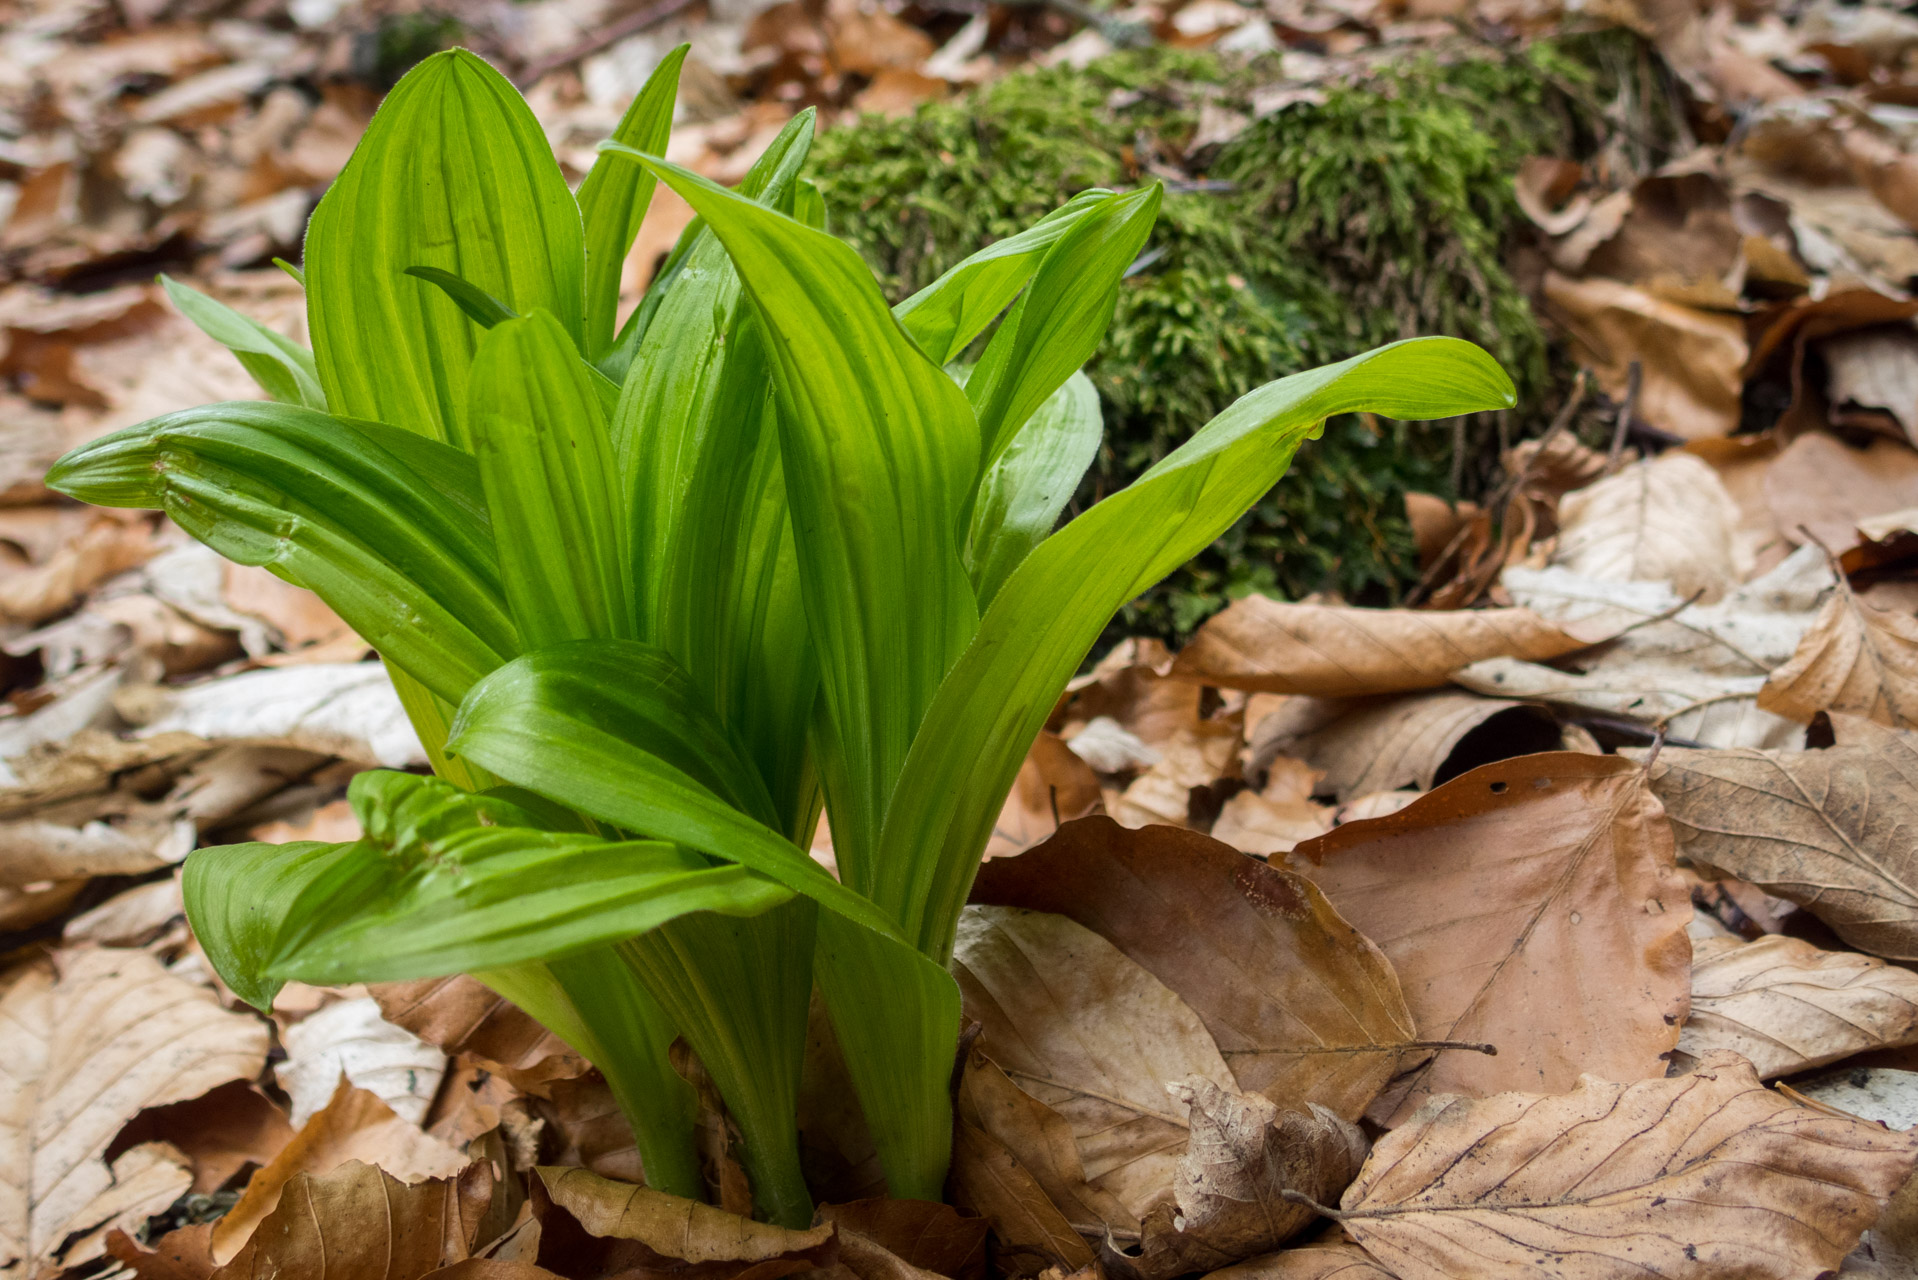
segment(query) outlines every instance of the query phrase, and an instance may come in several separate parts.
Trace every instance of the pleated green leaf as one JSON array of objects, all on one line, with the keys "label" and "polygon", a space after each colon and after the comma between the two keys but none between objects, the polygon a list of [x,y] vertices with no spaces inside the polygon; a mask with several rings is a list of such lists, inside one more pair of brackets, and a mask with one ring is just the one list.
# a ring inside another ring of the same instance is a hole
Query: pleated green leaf
[{"label": "pleated green leaf", "polygon": [[[237,915],[246,925],[240,937],[220,943],[220,958],[231,959],[270,935],[263,962],[240,976],[257,993],[263,983],[296,979],[321,984],[409,979],[543,961],[632,936],[693,911],[751,916],[791,899],[790,892],[736,865],[718,864],[662,841],[610,841],[597,836],[540,830],[523,810],[498,800],[470,795],[436,779],[373,770],[356,777],[348,793],[367,832],[363,839],[319,852],[305,845],[292,857],[299,874],[289,877],[280,846],[249,844],[202,850],[190,857],[185,889],[196,928],[228,928]],[[264,923],[257,917],[254,902],[273,903],[276,918]],[[285,899],[281,886],[302,879],[298,895]]]},{"label": "pleated green leaf", "polygon": [[1163,189],[1156,185],[1109,200],[1078,218],[1045,252],[1028,288],[998,328],[965,387],[978,419],[985,468],[995,463],[1030,416],[1097,350],[1111,319],[1120,281],[1146,241],[1158,214]]},{"label": "pleated green leaf", "polygon": [[1101,502],[1040,544],[1007,579],[926,716],[887,818],[879,863],[884,876],[871,895],[902,921],[923,952],[944,963],[982,850],[1022,758],[1065,685],[1116,610],[1212,541],[1279,480],[1297,447],[1333,414],[1367,411],[1409,420],[1509,407],[1514,399],[1511,382],[1483,350],[1452,338],[1412,339],[1269,384],[1244,396],[1126,489]]},{"label": "pleated green leaf", "polygon": [[328,407],[319,383],[313,352],[203,293],[161,274],[159,279],[177,310],[205,333],[228,348],[259,386],[274,400],[320,410]]},{"label": "pleated green leaf", "polygon": [[[657,182],[653,175],[636,166],[601,155],[580,186],[577,198],[583,221],[586,265],[583,353],[596,361],[613,343],[621,271],[650,203]],[[668,141],[680,71],[690,46],[683,43],[665,56],[640,90],[612,134],[612,141],[649,153],[663,153]]]},{"label": "pleated green leaf", "polygon": [[441,696],[456,702],[470,684],[518,651],[518,636],[508,613],[473,459],[450,448],[375,424],[348,421],[307,409],[261,402],[233,402],[175,413],[104,436],[67,454],[47,474],[50,487],[98,505],[162,509],[193,536],[235,562],[263,566],[290,582],[313,589],[383,656]]},{"label": "pleated green leaf", "polygon": [[893,311],[929,357],[942,365],[958,358],[967,346],[1008,305],[1030,279],[1044,253],[1084,215],[1112,198],[1109,191],[1095,189],[1080,193],[1025,231],[995,242],[958,263],[930,285],[901,302]]},{"label": "pleated green leaf", "polygon": [[966,397],[892,317],[869,270],[848,245],[664,161],[644,160],[702,215],[729,253],[764,324],[778,395],[782,465],[793,521],[807,617],[820,660],[827,723],[817,740],[841,872],[849,885],[863,888],[884,807],[924,709],[978,621],[972,593],[960,556],[958,522],[979,464],[979,437]]},{"label": "pleated green leaf", "polygon": [[[871,928],[897,936],[897,927],[867,900],[835,880],[802,849],[763,822],[738,809],[703,779],[726,780],[732,768],[717,751],[692,769],[701,739],[697,724],[708,712],[673,692],[691,690],[691,683],[622,675],[620,685],[607,685],[598,666],[577,661],[594,643],[537,651],[509,664],[475,687],[461,706],[447,749],[511,782],[625,830],[671,841],[745,866]],[[635,664],[644,645],[605,646],[605,652],[623,651]],[[655,650],[648,660],[656,669],[676,667],[669,655]],[[616,699],[608,695],[624,687],[631,693]]]},{"label": "pleated green leaf", "polygon": [[580,212],[537,122],[513,85],[476,55],[456,49],[429,57],[410,72],[381,104],[349,163],[321,200],[309,224],[305,248],[309,319],[321,385],[333,412],[389,423],[467,448],[467,374],[481,329],[439,288],[406,274],[408,267],[447,270],[517,314],[548,310],[577,346],[583,339],[584,252]]},{"label": "pleated green leaf", "polygon": [[407,275],[434,285],[459,307],[468,318],[483,329],[488,329],[504,321],[515,318],[515,313],[501,301],[452,272],[432,267],[413,266],[406,269]]},{"label": "pleated green leaf", "polygon": [[1006,578],[1051,531],[1097,453],[1102,437],[1101,411],[1096,390],[1083,372],[1075,372],[1021,427],[982,480],[972,515],[967,560],[981,608],[987,608]]},{"label": "pleated green leaf", "polygon": [[625,508],[619,497],[613,452],[603,405],[588,371],[559,322],[542,311],[488,329],[473,363],[472,439],[492,516],[504,589],[526,649],[573,639],[630,636],[635,628],[625,556]]}]

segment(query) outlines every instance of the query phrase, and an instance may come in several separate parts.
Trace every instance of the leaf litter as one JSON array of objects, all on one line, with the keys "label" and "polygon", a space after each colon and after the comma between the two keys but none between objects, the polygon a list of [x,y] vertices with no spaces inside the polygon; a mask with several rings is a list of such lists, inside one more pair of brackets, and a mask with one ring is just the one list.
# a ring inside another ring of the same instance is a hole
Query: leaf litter
[{"label": "leaf litter", "polygon": [[[269,1021],[223,991],[182,919],[176,866],[197,844],[352,836],[338,800],[359,769],[425,764],[382,667],[323,604],[261,572],[220,565],[161,518],[79,511],[39,486],[47,462],[72,445],[183,404],[254,395],[240,370],[171,313],[151,275],[163,267],[300,339],[300,292],[276,269],[379,100],[363,59],[402,6],[296,2],[200,22],[201,5],[9,5],[0,96],[0,659],[8,694],[0,719],[0,1275],[226,1277],[274,1272],[527,1279],[694,1272],[707,1280],[849,1271],[857,1279],[1316,1277],[1911,1274],[1918,1256],[1909,1053],[1918,1042],[1918,872],[1908,838],[1918,766],[1918,302],[1918,211],[1903,103],[1918,29],[1902,12],[1824,4],[1667,13],[1624,0],[1587,15],[1638,33],[1699,148],[1665,165],[1644,154],[1626,112],[1597,156],[1514,162],[1538,302],[1587,374],[1560,426],[1509,447],[1481,503],[1408,495],[1424,578],[1405,603],[1239,598],[1180,651],[1128,640],[1077,682],[1029,756],[997,827],[956,964],[973,1033],[958,1067],[953,1205],[847,1198],[795,1233],[639,1188],[644,1173],[605,1083],[564,1043],[470,977],[284,995]],[[1208,102],[1189,155],[1313,93],[1361,56],[1403,56],[1458,19],[1535,34],[1564,18],[1543,0],[1429,0],[1413,6],[1156,0],[1090,26],[1063,3],[959,14],[927,5],[730,3],[638,21],[639,6],[550,0],[473,12],[465,37],[519,73],[573,178],[663,51],[692,36],[702,99],[677,136],[700,172],[731,182],[798,105],[900,112],[1028,61],[1087,59],[1139,28],[1168,43],[1268,52],[1279,67],[1248,111]],[[854,1180],[871,1150],[820,1052],[807,1120]],[[662,195],[624,285],[635,292],[691,214]],[[709,1155],[722,1186],[728,1118],[711,1115]]]}]

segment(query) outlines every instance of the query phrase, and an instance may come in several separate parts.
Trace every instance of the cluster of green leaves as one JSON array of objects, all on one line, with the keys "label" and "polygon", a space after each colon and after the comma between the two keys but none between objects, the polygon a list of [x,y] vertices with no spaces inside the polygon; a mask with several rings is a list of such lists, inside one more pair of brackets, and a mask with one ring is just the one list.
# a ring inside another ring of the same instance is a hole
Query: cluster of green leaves
[{"label": "cluster of green leaves", "polygon": [[[349,843],[232,846],[195,852],[186,865],[187,910],[212,962],[238,994],[264,1006],[286,980],[338,983],[470,972],[535,1015],[602,1069],[630,1120],[652,1185],[698,1196],[692,1091],[670,1065],[675,1038],[694,1050],[738,1125],[758,1211],[800,1225],[813,1208],[797,1155],[796,1104],[815,985],[894,1195],[938,1198],[949,1154],[959,991],[945,968],[980,855],[1030,742],[1112,614],[1221,534],[1272,485],[1323,419],[1359,410],[1417,419],[1509,405],[1512,384],[1483,350],[1453,338],[1411,340],[1254,388],[1121,491],[1054,528],[1101,443],[1098,398],[1082,373],[1160,209],[1161,189],[1089,190],[972,254],[893,308],[856,252],[823,230],[827,202],[802,174],[813,138],[810,112],[793,120],[733,191],[663,161],[682,48],[650,80],[575,195],[518,93],[482,60],[458,51],[428,58],[392,92],[311,222],[305,250],[311,352],[178,285],[182,310],[231,347],[275,401],[218,404],[171,414],[94,441],[62,459],[47,482],[85,501],[161,508],[208,546],[315,590],[380,651],[439,776],[363,773],[349,791],[365,835]],[[698,213],[633,314],[616,325],[618,271],[659,180]],[[831,819],[838,878],[807,854],[822,805]]]},{"label": "cluster of green leaves", "polygon": [[[1510,174],[1526,153],[1574,154],[1590,143],[1592,50],[1542,41],[1516,53],[1472,45],[1446,56],[1385,64],[1368,80],[1328,85],[1322,102],[1298,102],[1262,119],[1201,162],[1205,189],[1170,193],[1150,247],[1158,255],[1125,283],[1108,336],[1088,369],[1105,405],[1107,442],[1076,501],[1078,508],[1129,483],[1238,396],[1274,376],[1418,332],[1458,333],[1488,347],[1516,377],[1520,393],[1518,433],[1548,417],[1555,382],[1543,333],[1503,258],[1521,222]],[[1185,51],[1151,50],[1117,54],[1080,69],[1062,66],[1018,74],[901,119],[870,117],[822,136],[821,188],[840,217],[834,228],[858,245],[897,297],[926,285],[978,240],[1003,234],[1075,190],[1125,182],[1147,158],[1180,157],[1208,97],[1236,106],[1277,68]],[[1179,640],[1230,597],[1251,590],[1294,596],[1323,589],[1390,598],[1417,568],[1400,497],[1406,489],[1453,492],[1453,434],[1345,419],[1230,533],[1120,615],[1123,629]],[[1498,434],[1490,422],[1474,424],[1462,487],[1471,490]]]}]

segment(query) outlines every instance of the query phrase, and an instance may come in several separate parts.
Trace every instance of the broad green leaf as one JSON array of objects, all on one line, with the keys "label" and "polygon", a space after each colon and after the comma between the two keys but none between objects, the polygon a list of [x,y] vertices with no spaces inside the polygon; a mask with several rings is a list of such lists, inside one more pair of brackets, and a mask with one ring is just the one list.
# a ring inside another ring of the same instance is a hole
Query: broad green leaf
[{"label": "broad green leaf", "polygon": [[942,1200],[952,1138],[950,1087],[961,1017],[961,995],[950,973],[906,943],[868,931],[827,912],[820,917],[814,970],[857,1097],[878,1151],[889,1193],[896,1198]]},{"label": "broad green leaf", "polygon": [[[835,880],[800,847],[728,802],[694,775],[650,748],[690,751],[697,743],[683,729],[689,713],[685,707],[648,706],[643,687],[615,706],[593,678],[578,678],[569,671],[571,646],[515,660],[475,687],[461,706],[447,750],[503,778],[624,830],[671,841],[745,866],[867,926],[897,936],[897,928],[866,899]],[[706,760],[707,776],[725,777],[723,761]]]},{"label": "broad green leaf", "polygon": [[488,329],[504,321],[516,318],[515,313],[501,301],[452,272],[433,267],[412,266],[407,268],[405,274],[438,287],[471,320],[482,328]]},{"label": "broad green leaf", "polygon": [[[210,964],[236,996],[258,1009],[266,1012],[286,979],[271,972],[289,915],[304,891],[337,868],[344,845],[300,840],[281,844],[253,844],[200,849],[188,856],[183,874],[183,892],[194,933]],[[231,879],[236,873],[250,882],[242,892]]]},{"label": "broad green leaf", "polygon": [[778,394],[782,467],[793,520],[806,613],[820,658],[828,730],[819,740],[841,871],[849,885],[863,887],[884,807],[924,709],[976,625],[977,611],[959,554],[957,521],[978,466],[980,440],[965,396],[892,317],[869,271],[849,246],[665,161],[643,160],[696,209],[727,249],[763,322]]},{"label": "broad green leaf", "polygon": [[[653,175],[633,165],[601,155],[580,186],[577,199],[583,219],[586,263],[583,354],[597,360],[613,342],[621,270],[647,211],[657,182]],[[663,153],[668,141],[680,71],[690,46],[682,43],[663,58],[613,131],[612,140],[641,151]]]},{"label": "broad green leaf", "polygon": [[1126,489],[1101,502],[1044,541],[1009,575],[925,718],[886,820],[874,899],[902,920],[922,951],[942,963],[949,959],[953,931],[990,831],[1026,750],[1079,663],[1116,610],[1211,542],[1279,480],[1298,446],[1332,415],[1366,410],[1397,418],[1422,419],[1509,407],[1514,398],[1510,381],[1485,352],[1461,340],[1433,338],[1406,341],[1268,384],[1244,396]]},{"label": "broad green leaf", "polygon": [[811,992],[815,904],[801,899],[746,920],[710,915],[688,916],[621,944],[618,951],[651,990],[714,1081],[743,1139],[741,1153],[759,1217],[796,1229],[810,1225],[814,1210],[799,1160],[797,1112]]},{"label": "broad green leaf", "polygon": [[942,365],[957,359],[967,346],[1011,302],[1032,275],[1045,251],[1088,212],[1114,197],[1107,190],[1095,189],[1082,192],[1023,232],[1002,239],[962,260],[930,285],[900,303],[893,311],[930,358]]},{"label": "broad green leaf", "polygon": [[467,448],[467,373],[481,330],[440,289],[405,274],[413,266],[449,271],[520,315],[550,311],[576,345],[582,340],[584,253],[580,213],[541,129],[512,84],[469,51],[456,50],[430,56],[410,72],[382,103],[351,159],[314,211],[305,245],[309,319],[321,383],[334,413],[378,420]]},{"label": "broad green leaf", "polygon": [[[265,965],[245,980],[299,980],[323,984],[410,979],[547,960],[621,940],[693,911],[752,916],[791,899],[790,892],[736,865],[720,864],[660,841],[611,841],[592,835],[541,830],[524,811],[497,799],[474,796],[436,779],[373,770],[356,777],[348,792],[367,834],[359,841],[332,846],[326,856],[302,847],[298,869],[313,872],[280,914]],[[198,851],[188,893],[208,922],[231,920],[236,908],[216,906],[219,900],[269,899],[287,870],[266,852],[279,846],[250,844]]]},{"label": "broad green leaf", "polygon": [[617,491],[614,459],[603,406],[589,373],[559,322],[542,311],[497,325],[486,333],[473,363],[472,438],[493,519],[502,580],[524,646],[529,649],[570,639],[630,636],[635,626],[625,558],[625,510]]},{"label": "broad green leaf", "polygon": [[1120,281],[1149,235],[1160,207],[1163,188],[1157,185],[1111,199],[1078,219],[1046,252],[1026,291],[1001,324],[966,384],[984,445],[982,467],[991,468],[1035,410],[1096,351],[1111,318]]},{"label": "broad green leaf", "polygon": [[975,502],[968,545],[968,564],[981,607],[987,608],[1006,578],[1051,531],[1097,453],[1102,437],[1101,411],[1096,390],[1083,372],[1075,372],[1024,424],[985,475]]},{"label": "broad green leaf", "polygon": [[206,334],[227,347],[264,391],[277,401],[323,410],[327,407],[311,351],[203,293],[161,274],[158,278],[177,309]]},{"label": "broad green leaf", "polygon": [[377,424],[352,422],[303,408],[259,402],[234,402],[175,413],[103,437],[67,454],[48,472],[48,485],[75,498],[108,506],[159,508],[193,536],[235,562],[263,566],[290,582],[313,589],[385,658],[449,701],[519,650],[518,635],[507,612],[490,527],[474,515],[478,505],[446,494],[476,487],[473,459],[429,440],[408,441],[406,458],[383,446],[395,433]]}]

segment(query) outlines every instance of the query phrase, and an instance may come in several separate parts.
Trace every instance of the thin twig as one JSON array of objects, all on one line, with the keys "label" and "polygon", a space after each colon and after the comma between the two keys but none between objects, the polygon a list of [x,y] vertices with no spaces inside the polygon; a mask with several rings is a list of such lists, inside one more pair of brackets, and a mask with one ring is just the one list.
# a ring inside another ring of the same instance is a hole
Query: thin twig
[{"label": "thin twig", "polygon": [[1617,470],[1626,438],[1636,410],[1643,378],[1642,363],[1634,359],[1629,365],[1626,395],[1619,411],[1610,448],[1607,457],[1605,473],[1609,475]]},{"label": "thin twig", "polygon": [[659,0],[659,2],[621,18],[588,38],[562,51],[523,67],[517,77],[517,86],[524,91],[553,71],[569,65],[638,33],[690,7],[694,0]]}]

